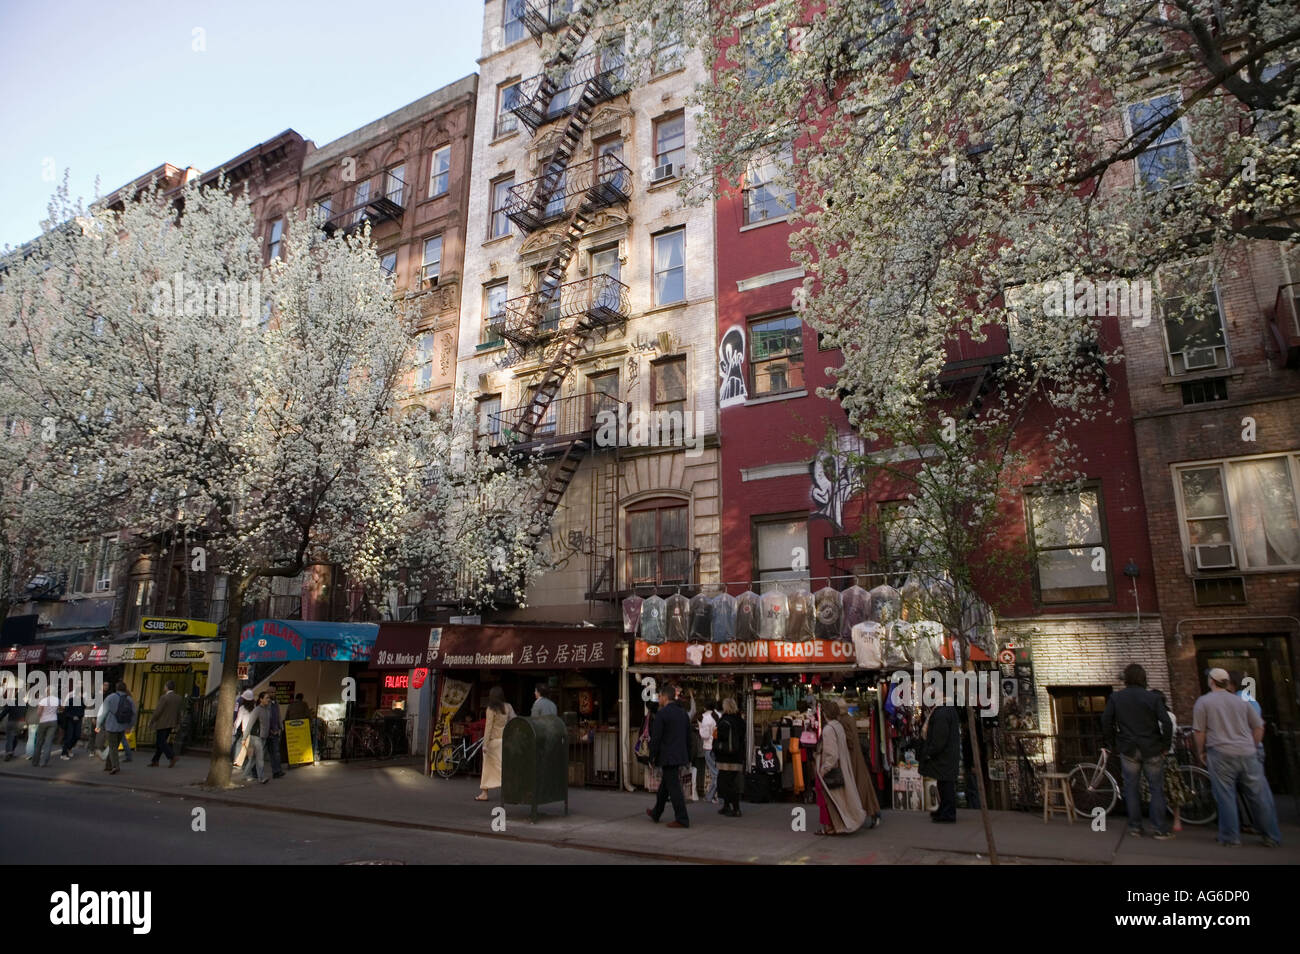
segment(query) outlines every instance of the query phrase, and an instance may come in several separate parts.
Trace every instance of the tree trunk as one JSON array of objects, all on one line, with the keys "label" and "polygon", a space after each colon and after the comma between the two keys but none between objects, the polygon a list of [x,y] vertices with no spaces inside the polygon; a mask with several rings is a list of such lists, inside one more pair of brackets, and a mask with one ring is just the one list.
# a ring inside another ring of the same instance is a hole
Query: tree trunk
[{"label": "tree trunk", "polygon": [[240,578],[227,593],[225,650],[213,738],[209,772],[204,784],[216,788],[231,788],[232,763],[231,748],[233,733],[234,711],[238,687],[237,680],[242,611],[245,595],[254,578],[246,575]]},{"label": "tree trunk", "polygon": [[[984,829],[989,855],[990,865],[999,865],[999,861],[989,811],[986,787],[984,783],[984,773],[982,752],[978,742],[976,719],[983,717],[976,714],[974,706],[966,705],[967,723],[977,787],[979,795],[981,818]],[[970,646],[968,642],[965,647],[965,671],[973,671],[973,665],[970,659]]]}]

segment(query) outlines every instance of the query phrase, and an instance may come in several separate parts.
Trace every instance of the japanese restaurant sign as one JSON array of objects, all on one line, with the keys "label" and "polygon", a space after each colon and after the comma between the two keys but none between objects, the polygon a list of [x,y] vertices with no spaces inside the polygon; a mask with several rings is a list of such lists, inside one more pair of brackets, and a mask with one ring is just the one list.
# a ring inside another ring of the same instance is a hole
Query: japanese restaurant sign
[{"label": "japanese restaurant sign", "polygon": [[437,669],[488,668],[539,670],[596,668],[612,668],[618,665],[616,646],[621,634],[615,629],[566,627],[445,625],[441,627],[441,639],[426,650],[427,665]]}]

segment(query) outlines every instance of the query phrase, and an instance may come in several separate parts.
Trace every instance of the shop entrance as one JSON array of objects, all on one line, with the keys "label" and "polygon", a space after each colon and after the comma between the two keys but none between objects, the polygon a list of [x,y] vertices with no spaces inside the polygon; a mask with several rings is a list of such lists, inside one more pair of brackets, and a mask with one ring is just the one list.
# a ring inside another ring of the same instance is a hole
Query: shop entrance
[{"label": "shop entrance", "polygon": [[1300,767],[1297,763],[1297,736],[1299,732],[1295,699],[1294,673],[1287,638],[1284,634],[1268,634],[1257,636],[1210,636],[1195,638],[1198,683],[1203,691],[1207,688],[1206,673],[1211,668],[1239,671],[1254,681],[1255,693],[1266,728],[1264,740],[1266,776],[1273,791],[1300,794]]}]

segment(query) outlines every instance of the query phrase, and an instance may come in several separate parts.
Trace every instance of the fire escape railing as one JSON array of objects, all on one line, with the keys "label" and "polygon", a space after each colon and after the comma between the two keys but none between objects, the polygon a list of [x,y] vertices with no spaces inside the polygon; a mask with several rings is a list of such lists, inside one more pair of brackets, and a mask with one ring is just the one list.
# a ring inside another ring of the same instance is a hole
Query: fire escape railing
[{"label": "fire escape railing", "polygon": [[327,198],[317,202],[316,213],[320,227],[330,234],[340,230],[347,234],[360,228],[368,221],[375,224],[390,220],[399,222],[411,198],[410,188],[402,179],[388,172],[382,172],[338,191]]},{"label": "fire escape railing", "polygon": [[548,170],[541,176],[520,183],[510,188],[505,204],[492,212],[506,214],[524,233],[531,233],[547,225],[570,217],[580,204],[587,203],[593,211],[630,200],[633,181],[632,170],[615,155],[607,154],[590,160]]},{"label": "fire escape railing", "polygon": [[610,48],[598,50],[575,59],[564,70],[561,63],[521,82],[511,110],[534,134],[540,126],[573,113],[581,96],[587,92],[594,105],[628,91],[624,76],[625,58],[622,51]]}]

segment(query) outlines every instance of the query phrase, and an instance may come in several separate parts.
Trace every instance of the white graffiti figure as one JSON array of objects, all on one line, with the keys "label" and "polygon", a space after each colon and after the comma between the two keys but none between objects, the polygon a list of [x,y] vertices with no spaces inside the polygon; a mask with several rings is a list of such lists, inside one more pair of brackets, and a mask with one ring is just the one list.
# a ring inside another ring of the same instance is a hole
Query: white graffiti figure
[{"label": "white graffiti figure", "polygon": [[843,508],[852,495],[852,477],[846,457],[823,451],[815,456],[810,466],[811,482],[810,496],[815,505],[812,515],[827,519],[838,532],[843,529]]},{"label": "white graffiti figure", "polygon": [[743,367],[745,348],[744,329],[737,325],[729,328],[723,337],[719,347],[719,372],[721,381],[719,397],[719,407],[723,408],[745,402],[748,396]]}]

